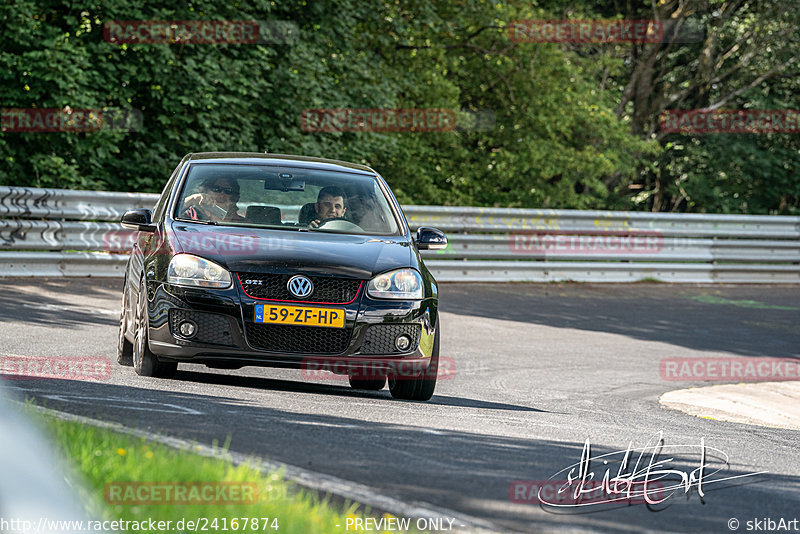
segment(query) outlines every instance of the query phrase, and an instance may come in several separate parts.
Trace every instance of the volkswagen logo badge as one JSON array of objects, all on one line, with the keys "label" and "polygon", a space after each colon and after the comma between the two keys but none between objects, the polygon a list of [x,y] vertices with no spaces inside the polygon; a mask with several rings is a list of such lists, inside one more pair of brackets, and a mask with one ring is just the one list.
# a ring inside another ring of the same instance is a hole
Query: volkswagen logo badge
[{"label": "volkswagen logo badge", "polygon": [[298,298],[304,298],[309,296],[313,290],[313,285],[310,279],[302,275],[295,275],[289,279],[287,287],[291,294]]}]

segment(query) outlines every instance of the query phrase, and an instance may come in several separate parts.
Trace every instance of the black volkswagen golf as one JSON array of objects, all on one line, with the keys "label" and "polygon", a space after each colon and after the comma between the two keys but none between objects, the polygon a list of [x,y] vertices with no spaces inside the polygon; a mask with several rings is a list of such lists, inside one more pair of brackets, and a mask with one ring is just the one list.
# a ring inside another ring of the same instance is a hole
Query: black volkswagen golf
[{"label": "black volkswagen golf", "polygon": [[186,155],[174,171],[154,208],[126,212],[121,221],[124,228],[135,231],[134,243],[126,269],[118,345],[118,363],[133,366],[138,375],[172,378],[180,362],[204,364],[212,368],[233,369],[249,365],[324,370],[347,376],[353,388],[379,390],[388,383],[393,398],[428,400],[434,392],[438,368],[440,334],[437,283],[420,258],[419,250],[445,248],[446,236],[434,228],[419,228],[413,237],[400,207],[383,178],[369,167],[340,161],[284,155],[244,153],[203,153]]}]

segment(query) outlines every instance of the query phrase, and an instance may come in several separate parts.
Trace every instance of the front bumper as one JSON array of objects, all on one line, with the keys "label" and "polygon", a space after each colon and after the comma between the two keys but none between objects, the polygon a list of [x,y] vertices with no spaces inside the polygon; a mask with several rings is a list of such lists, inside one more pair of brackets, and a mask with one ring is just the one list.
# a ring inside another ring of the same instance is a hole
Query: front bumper
[{"label": "front bumper", "polygon": [[[365,293],[365,283],[353,303],[324,306],[345,310],[345,329],[299,326],[273,326],[254,323],[255,304],[287,304],[279,301],[268,301],[247,296],[234,279],[233,287],[223,290],[186,288],[159,282],[148,282],[149,347],[152,352],[164,360],[233,368],[247,365],[275,367],[326,369],[344,374],[351,369],[364,368],[394,370],[398,367],[424,370],[430,361],[435,333],[438,326],[436,297],[415,301],[392,301],[371,299]],[[414,338],[412,345],[406,352],[400,352],[388,343],[400,331]],[[188,318],[197,324],[197,332],[190,340],[181,336],[175,325]],[[335,335],[336,343],[330,341]]]}]

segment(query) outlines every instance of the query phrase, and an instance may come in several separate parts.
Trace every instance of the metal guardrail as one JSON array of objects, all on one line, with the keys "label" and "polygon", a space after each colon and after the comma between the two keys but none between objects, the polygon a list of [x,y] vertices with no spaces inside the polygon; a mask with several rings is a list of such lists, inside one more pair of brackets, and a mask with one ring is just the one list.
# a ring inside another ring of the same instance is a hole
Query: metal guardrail
[{"label": "metal guardrail", "polygon": [[719,265],[696,263],[568,262],[472,261],[458,262],[430,260],[425,263],[441,281],[502,282],[556,282],[561,281],[616,282],[660,281],[686,283],[800,283],[800,268],[796,265],[769,265],[731,264]]},{"label": "metal guardrail", "polygon": [[0,252],[0,276],[9,277],[15,276],[24,277],[58,277],[62,276],[73,277],[123,277],[128,255],[97,252]]},{"label": "metal guardrail", "polygon": [[[411,227],[434,226],[447,232],[450,244],[445,250],[424,252],[426,263],[440,281],[555,281],[626,282],[651,279],[673,282],[708,283],[800,283],[800,217],[686,214],[631,212],[420,206],[403,207]],[[28,188],[0,186],[0,276],[121,276],[132,240],[134,233],[122,229],[117,221],[126,210],[155,205],[158,195]]]},{"label": "metal guardrail", "polygon": [[580,210],[544,210],[496,208],[422,206],[406,206],[404,210],[411,226],[429,224],[445,231],[490,233],[494,232],[539,231],[580,232],[606,230],[652,232],[667,237],[755,238],[762,239],[800,239],[800,217],[778,216],[720,215]]},{"label": "metal guardrail", "polygon": [[0,186],[0,218],[15,217],[33,219],[56,219],[106,221],[118,221],[125,211],[137,208],[153,208],[159,196],[154,194],[87,191]]}]

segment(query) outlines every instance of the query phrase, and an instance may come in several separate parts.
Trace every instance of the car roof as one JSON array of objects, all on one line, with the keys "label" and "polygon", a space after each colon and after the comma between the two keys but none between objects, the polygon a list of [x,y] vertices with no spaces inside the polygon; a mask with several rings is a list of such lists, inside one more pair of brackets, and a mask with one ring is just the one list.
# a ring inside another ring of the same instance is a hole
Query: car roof
[{"label": "car roof", "polygon": [[352,172],[357,170],[361,173],[373,175],[378,174],[372,169],[364,165],[330,159],[283,154],[236,152],[206,152],[187,154],[188,162],[234,163],[283,165],[292,164],[299,164],[303,167],[323,170],[342,171]]}]

